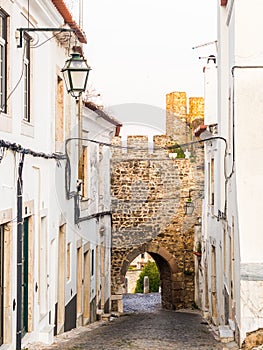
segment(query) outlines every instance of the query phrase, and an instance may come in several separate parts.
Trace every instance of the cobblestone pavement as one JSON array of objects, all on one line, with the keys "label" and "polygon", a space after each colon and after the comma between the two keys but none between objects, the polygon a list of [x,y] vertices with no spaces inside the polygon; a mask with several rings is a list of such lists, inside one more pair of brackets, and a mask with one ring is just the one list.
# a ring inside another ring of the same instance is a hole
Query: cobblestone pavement
[{"label": "cobblestone pavement", "polygon": [[126,314],[109,322],[97,322],[91,325],[73,330],[56,337],[54,344],[50,346],[44,346],[40,344],[33,344],[28,347],[29,350],[63,350],[117,350],[115,349],[130,350],[134,349],[141,350],[218,350],[224,349],[223,344],[217,341],[208,326],[201,317],[198,311],[188,310],[170,311],[161,309],[160,304],[160,297],[156,294],[148,294],[147,296],[139,295],[127,295],[125,298],[125,308]]},{"label": "cobblestone pavement", "polygon": [[161,309],[161,294],[159,293],[139,294],[140,293],[136,294],[127,294],[123,295],[124,312],[128,313],[131,312],[138,312],[142,313],[146,312],[153,312],[157,311]]}]

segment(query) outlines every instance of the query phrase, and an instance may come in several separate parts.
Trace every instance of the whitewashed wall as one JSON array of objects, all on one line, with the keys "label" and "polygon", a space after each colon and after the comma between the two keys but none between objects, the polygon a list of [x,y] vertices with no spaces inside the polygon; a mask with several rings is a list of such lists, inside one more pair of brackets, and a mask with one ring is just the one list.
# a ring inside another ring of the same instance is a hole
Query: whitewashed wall
[{"label": "whitewashed wall", "polygon": [[[65,185],[65,159],[59,162],[31,156],[26,153],[23,171],[23,201],[24,205],[23,216],[29,216],[32,235],[30,253],[30,316],[32,320],[29,331],[22,339],[22,347],[33,341],[52,342],[55,322],[55,306],[58,301],[58,291],[59,249],[59,227],[65,223],[65,248],[64,265],[65,277],[64,307],[68,305],[77,294],[77,248],[80,241],[83,246],[98,252],[98,259],[94,257],[96,263],[94,276],[89,275],[91,289],[90,300],[97,295],[97,304],[102,297],[100,287],[104,282],[104,300],[110,299],[110,258],[111,224],[110,217],[103,217],[98,224],[96,218],[76,225],[74,221],[74,199],[66,200]],[[0,113],[0,140],[19,143],[25,148],[50,154],[55,151],[55,123],[57,78],[68,56],[68,51],[54,39],[32,49],[32,123],[27,123],[22,120],[22,85],[18,84],[8,101],[10,105],[9,114]],[[9,224],[7,233],[9,248],[7,252],[5,274],[8,285],[5,292],[5,302],[4,337],[5,349],[14,349],[16,341],[16,309],[12,310],[14,300],[17,305],[16,287],[17,281],[16,262],[17,250],[17,199],[16,192],[17,188],[18,166],[21,155],[8,150],[0,163],[0,224]],[[92,194],[92,203],[84,214],[95,214],[102,208],[104,212],[110,210],[110,186],[109,163],[110,152],[108,147],[102,147],[103,158],[100,163],[100,146],[92,142],[89,149],[88,166],[89,176],[89,189]],[[14,88],[20,79],[22,67],[23,48],[17,48],[15,33],[17,28],[28,26],[26,18],[27,0],[13,1],[3,0],[0,5],[10,16],[8,49],[9,67],[8,75],[9,79],[8,93]],[[65,22],[50,1],[38,0],[30,3],[30,19],[36,27],[59,27]],[[95,115],[87,118],[85,130],[90,132],[88,137],[110,143],[116,127],[109,121],[98,119]],[[64,101],[64,139],[77,136],[78,107],[74,99],[65,92]],[[71,191],[76,191],[77,167],[77,141],[71,141],[68,147],[71,158]],[[33,45],[39,45],[52,36],[52,33],[43,32],[34,35]],[[102,281],[100,251],[96,248],[105,244],[104,276]],[[102,183],[103,198],[99,198],[99,182]],[[67,259],[70,255],[70,267],[67,269]],[[67,254],[67,244],[70,243],[70,254]],[[103,234],[99,234],[102,225],[104,229]]]},{"label": "whitewashed wall", "polygon": [[[263,265],[261,225],[262,207],[260,198],[263,191],[262,180],[263,168],[261,160],[261,148],[263,134],[261,123],[263,106],[262,89],[263,68],[261,63],[263,52],[260,37],[262,27],[261,14],[263,7],[261,0],[254,0],[249,2],[229,0],[226,7],[218,5],[218,29],[219,49],[217,62],[218,66],[218,134],[227,141],[227,151],[225,156],[223,142],[207,146],[206,151],[206,166],[211,156],[222,160],[217,162],[217,171],[215,171],[215,197],[214,216],[207,213],[206,204],[204,212],[203,235],[207,242],[207,251],[205,255],[208,265],[208,292],[212,284],[212,272],[208,262],[211,257],[211,246],[215,245],[217,254],[216,275],[217,310],[218,314],[217,319],[212,321],[219,325],[227,323],[235,331],[236,339],[241,345],[248,332],[255,331],[263,326],[261,309],[263,288],[263,282],[262,269]],[[223,288],[232,296],[230,315],[230,321],[225,319],[225,305],[222,293]],[[226,203],[226,217],[218,217],[218,210],[223,211]],[[211,318],[212,310],[210,294],[208,313]],[[222,172],[225,160],[227,182]],[[207,93],[209,104],[212,100]],[[203,305],[205,310],[205,299]]]}]

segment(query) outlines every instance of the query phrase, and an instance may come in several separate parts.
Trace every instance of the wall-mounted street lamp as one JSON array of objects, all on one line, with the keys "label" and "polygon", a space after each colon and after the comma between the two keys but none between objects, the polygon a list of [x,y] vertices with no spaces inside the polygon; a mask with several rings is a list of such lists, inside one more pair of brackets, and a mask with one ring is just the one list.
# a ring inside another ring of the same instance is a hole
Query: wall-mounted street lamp
[{"label": "wall-mounted street lamp", "polygon": [[197,198],[202,198],[202,192],[205,190],[201,189],[190,189],[189,192],[188,197],[184,197],[186,198],[186,201],[184,205],[185,215],[189,215],[188,216],[192,215],[195,207],[194,204],[193,200],[191,196],[191,192],[196,191],[198,191],[199,192],[197,196]]},{"label": "wall-mounted street lamp", "polygon": [[89,72],[91,69],[84,58],[83,59],[79,53],[75,52],[71,54],[71,58],[66,61],[65,65],[61,71],[63,74],[66,85],[67,91],[69,93],[75,98],[79,98],[82,93],[86,90],[86,88]]},{"label": "wall-mounted street lamp", "polygon": [[194,190],[189,190],[189,194],[188,198],[187,198],[184,206],[185,214],[189,216],[193,214],[194,208],[194,204],[191,197],[191,191],[192,191]]},{"label": "wall-mounted street lamp", "polygon": [[[91,69],[88,65],[85,59],[77,52],[73,52],[70,59],[67,60],[63,69],[62,70],[68,93],[70,93],[73,97],[78,98],[86,89],[89,72]],[[17,37],[19,41],[17,47],[22,48],[23,43],[23,39],[24,33],[31,32],[74,32],[74,29],[62,28],[17,28]]]},{"label": "wall-mounted street lamp", "polygon": [[69,92],[78,102],[78,175],[79,179],[82,172],[82,164],[81,159],[83,150],[82,147],[82,112],[81,108],[82,106],[81,95],[86,89],[89,72],[91,69],[84,58],[77,52],[73,52],[71,55],[71,58],[66,61],[64,66],[61,71],[63,74],[68,94]]},{"label": "wall-mounted street lamp", "polygon": [[188,215],[189,216],[193,214],[194,208],[194,203],[193,203],[191,198],[188,198],[186,202],[185,203],[184,207],[185,211],[185,215]]}]

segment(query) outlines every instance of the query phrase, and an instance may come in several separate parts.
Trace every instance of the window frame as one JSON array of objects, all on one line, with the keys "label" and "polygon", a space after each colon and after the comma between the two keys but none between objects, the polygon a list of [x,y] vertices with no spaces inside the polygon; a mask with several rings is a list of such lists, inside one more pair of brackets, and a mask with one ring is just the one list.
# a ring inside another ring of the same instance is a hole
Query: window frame
[{"label": "window frame", "polygon": [[213,207],[215,204],[215,159],[213,158],[211,158],[211,162],[210,164],[211,168],[210,175],[211,176],[210,180],[211,186],[210,184],[211,194],[210,199],[210,203]]},{"label": "window frame", "polygon": [[4,113],[8,112],[7,111],[7,31],[7,25],[8,25],[7,21],[8,15],[1,8],[0,11],[0,111]]},{"label": "window frame", "polygon": [[30,79],[31,75],[31,63],[30,54],[31,56],[30,43],[31,37],[27,34],[25,32],[24,37],[24,49],[23,66],[24,64],[23,71],[23,113],[22,111],[23,116],[23,120],[29,123],[31,123],[31,110],[30,106],[31,96],[31,83]]}]

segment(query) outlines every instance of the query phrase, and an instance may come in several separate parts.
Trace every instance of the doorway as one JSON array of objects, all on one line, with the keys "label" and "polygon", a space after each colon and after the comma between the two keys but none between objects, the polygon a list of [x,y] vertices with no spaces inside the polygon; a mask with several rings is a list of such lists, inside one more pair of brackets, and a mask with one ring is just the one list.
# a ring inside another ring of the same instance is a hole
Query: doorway
[{"label": "doorway", "polygon": [[21,301],[22,299],[21,320],[21,326],[22,338],[28,331],[28,285],[29,281],[28,274],[28,270],[29,266],[28,262],[29,254],[28,256],[29,244],[29,220],[28,218],[24,218],[23,224],[22,237],[22,296]]},{"label": "doorway", "polygon": [[4,225],[0,225],[0,345],[4,344],[3,343],[4,320]]},{"label": "doorway", "polygon": [[65,251],[65,240],[66,226],[65,224],[59,227],[58,253],[58,285],[57,296],[58,300],[57,317],[57,334],[61,334],[64,330],[65,314]]},{"label": "doorway", "polygon": [[83,317],[83,321],[84,325],[85,325],[90,322],[90,281],[91,275],[90,277],[91,266],[90,261],[91,257],[90,253],[90,249],[88,249],[84,254],[84,302]]},{"label": "doorway", "polygon": [[217,280],[216,271],[216,249],[213,245],[212,247],[212,249],[211,254],[212,252],[211,259],[211,289],[212,315],[212,319],[214,324],[217,324],[217,283],[216,278]]}]

